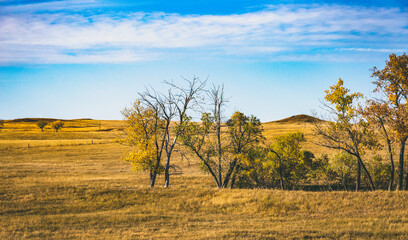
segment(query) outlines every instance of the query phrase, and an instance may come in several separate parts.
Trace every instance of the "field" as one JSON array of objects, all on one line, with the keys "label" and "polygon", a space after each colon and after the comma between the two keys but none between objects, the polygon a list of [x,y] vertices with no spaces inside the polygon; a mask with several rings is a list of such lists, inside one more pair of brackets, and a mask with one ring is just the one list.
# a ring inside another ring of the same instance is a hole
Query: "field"
[{"label": "field", "polygon": [[[147,175],[133,173],[128,163],[121,160],[123,147],[114,140],[121,136],[122,121],[100,121],[83,119],[65,122],[65,127],[57,134],[47,127],[43,133],[32,121],[6,122],[0,134],[0,239],[169,239],[173,238],[188,239],[226,239],[233,238],[256,239],[408,239],[408,193],[379,191],[371,192],[315,192],[297,191],[228,189],[220,190],[214,187],[211,177],[200,172],[194,159],[183,159],[177,153],[174,160],[181,168],[183,174],[171,176],[170,189],[163,189],[163,176],[159,177],[157,187],[149,189]],[[309,140],[313,138],[310,123],[298,121],[264,123],[265,135],[269,141],[273,136],[297,130],[303,131]],[[317,154],[327,152],[308,141],[304,146]]]}]

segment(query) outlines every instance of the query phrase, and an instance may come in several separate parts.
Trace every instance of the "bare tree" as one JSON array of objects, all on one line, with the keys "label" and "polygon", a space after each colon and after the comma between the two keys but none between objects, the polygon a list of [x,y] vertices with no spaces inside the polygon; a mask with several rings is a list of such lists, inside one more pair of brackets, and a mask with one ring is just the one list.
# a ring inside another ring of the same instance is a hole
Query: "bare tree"
[{"label": "bare tree", "polygon": [[220,188],[226,188],[230,183],[230,187],[233,187],[241,155],[251,144],[259,140],[262,132],[260,121],[254,117],[248,117],[239,112],[234,113],[230,120],[225,123],[223,122],[222,111],[226,101],[224,97],[223,86],[214,87],[208,91],[208,97],[211,104],[211,113],[203,113],[201,119],[201,123],[187,122],[185,130],[181,135],[182,141],[185,146],[192,151],[192,153],[200,159],[203,170],[211,174],[216,184]]},{"label": "bare tree", "polygon": [[[141,101],[148,106],[156,109],[160,114],[160,118],[165,121],[161,143],[163,144],[166,155],[166,162],[164,167],[165,181],[164,187],[168,187],[170,182],[171,157],[180,134],[184,131],[186,124],[189,120],[188,112],[197,106],[200,94],[204,89],[206,81],[201,81],[198,77],[194,77],[191,79],[183,78],[187,84],[186,88],[167,81],[164,83],[170,87],[165,94],[158,92],[151,88],[142,93],[139,94]],[[171,123],[175,120],[174,124]]]},{"label": "bare tree", "polygon": [[183,144],[189,149],[200,159],[203,166],[203,170],[208,171],[214,179],[218,188],[223,188],[228,183],[225,179],[223,183],[223,164],[225,157],[225,145],[223,140],[221,131],[222,123],[222,109],[224,106],[226,101],[224,98],[223,86],[214,87],[207,92],[209,100],[211,103],[211,113],[203,113],[201,119],[201,123],[188,122],[185,130],[181,136]]}]

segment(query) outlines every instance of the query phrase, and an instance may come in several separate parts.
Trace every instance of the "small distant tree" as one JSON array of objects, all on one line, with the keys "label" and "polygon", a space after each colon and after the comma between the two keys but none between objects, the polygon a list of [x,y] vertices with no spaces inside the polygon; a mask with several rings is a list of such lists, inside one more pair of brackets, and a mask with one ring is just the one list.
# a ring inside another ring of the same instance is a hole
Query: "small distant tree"
[{"label": "small distant tree", "polygon": [[58,132],[64,125],[64,123],[62,121],[58,120],[56,121],[55,121],[51,123],[51,127],[56,131],[54,132]]},{"label": "small distant tree", "polygon": [[4,120],[0,120],[0,131],[3,129],[4,125]]},{"label": "small distant tree", "polygon": [[45,126],[49,125],[48,124],[48,122],[43,120],[39,120],[37,123],[37,125],[41,130],[43,133]]},{"label": "small distant tree", "polygon": [[355,157],[357,161],[357,168],[356,191],[360,190],[361,180],[361,168],[366,175],[372,190],[376,190],[371,177],[363,161],[363,156],[366,150],[371,148],[377,145],[375,135],[370,126],[362,117],[358,110],[357,100],[362,97],[362,93],[348,93],[351,91],[343,86],[343,80],[339,79],[337,83],[325,91],[326,95],[325,97],[326,103],[323,103],[326,110],[330,113],[332,117],[331,121],[319,123],[315,121],[315,133],[320,136],[320,142],[317,144],[325,147],[343,151]]}]

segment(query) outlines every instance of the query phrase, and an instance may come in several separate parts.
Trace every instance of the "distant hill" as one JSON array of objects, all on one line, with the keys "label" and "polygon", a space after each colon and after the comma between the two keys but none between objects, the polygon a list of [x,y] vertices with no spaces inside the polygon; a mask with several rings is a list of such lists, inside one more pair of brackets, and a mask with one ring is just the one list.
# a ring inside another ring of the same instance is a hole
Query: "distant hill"
[{"label": "distant hill", "polygon": [[324,120],[304,114],[299,114],[301,115],[296,115],[283,119],[275,121],[271,121],[273,122],[282,123],[296,123],[301,122],[299,123],[306,122],[310,123],[315,122],[320,122]]},{"label": "distant hill", "polygon": [[48,121],[54,121],[58,119],[48,118],[20,118],[18,119],[10,120],[6,120],[6,122],[16,123],[19,122],[37,122],[41,120]]},{"label": "distant hill", "polygon": [[[16,123],[21,122],[37,122],[41,120],[45,121],[50,122],[58,120],[65,121],[71,121],[69,120],[58,119],[50,118],[21,118],[17,119],[11,120],[6,120],[6,122]],[[71,119],[74,120],[93,120],[90,118],[82,118],[80,119]]]}]

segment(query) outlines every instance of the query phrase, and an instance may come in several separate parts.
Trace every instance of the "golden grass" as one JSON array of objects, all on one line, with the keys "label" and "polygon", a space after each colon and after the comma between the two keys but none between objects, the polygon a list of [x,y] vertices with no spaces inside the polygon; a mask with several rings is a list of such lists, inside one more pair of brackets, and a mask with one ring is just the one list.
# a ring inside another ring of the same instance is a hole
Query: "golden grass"
[{"label": "golden grass", "polygon": [[[163,175],[158,178],[157,186],[153,189],[149,188],[147,175],[131,173],[129,164],[121,160],[122,146],[111,142],[100,144],[86,144],[90,140],[111,141],[120,133],[116,130],[122,126],[114,122],[113,130],[100,132],[85,126],[77,131],[47,132],[42,133],[37,129],[14,128],[6,123],[6,129],[0,133],[0,140],[10,148],[0,149],[0,239],[171,239],[175,238],[188,239],[228,239],[233,238],[256,239],[305,239],[310,238],[333,239],[408,239],[408,193],[379,191],[371,192],[315,192],[268,190],[260,189],[247,190],[243,189],[221,190],[215,188],[210,176],[200,173],[194,160],[182,160],[176,152],[174,161],[183,171],[183,175],[172,175],[170,189],[163,189]],[[267,123],[264,127],[268,139],[279,133],[301,130],[308,136],[312,137],[309,125],[292,123]],[[66,141],[67,145],[59,145],[41,146],[48,142]],[[24,147],[25,143],[33,144],[31,148]]]}]

